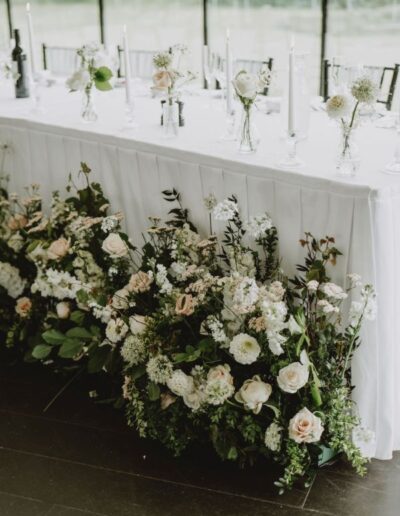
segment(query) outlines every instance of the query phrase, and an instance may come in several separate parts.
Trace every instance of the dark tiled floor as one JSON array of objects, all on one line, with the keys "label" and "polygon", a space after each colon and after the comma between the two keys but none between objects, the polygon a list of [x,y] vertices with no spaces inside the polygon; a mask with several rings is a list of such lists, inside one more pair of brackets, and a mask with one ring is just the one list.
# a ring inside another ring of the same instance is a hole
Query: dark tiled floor
[{"label": "dark tiled floor", "polygon": [[78,376],[61,395],[57,395],[70,378],[52,374],[41,367],[21,365],[0,368],[0,516],[187,516],[237,516],[307,516],[325,514],[339,516],[398,516],[400,512],[400,453],[391,462],[373,461],[366,479],[360,479],[343,463],[319,472],[311,488],[306,489],[301,486],[279,497],[273,485],[274,467],[260,468],[244,472],[218,462],[212,454],[196,451],[179,460],[173,459],[156,444],[139,440],[133,432],[125,426],[123,416],[108,406],[94,404],[87,395],[95,380]]}]

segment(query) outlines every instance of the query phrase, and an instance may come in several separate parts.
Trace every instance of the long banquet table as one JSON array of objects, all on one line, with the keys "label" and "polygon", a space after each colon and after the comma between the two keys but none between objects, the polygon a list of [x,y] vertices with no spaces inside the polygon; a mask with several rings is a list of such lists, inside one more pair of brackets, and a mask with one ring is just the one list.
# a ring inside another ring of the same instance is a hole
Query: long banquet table
[{"label": "long banquet table", "polygon": [[400,299],[400,177],[385,175],[381,171],[394,152],[395,132],[365,124],[359,131],[362,164],[356,179],[343,179],[336,176],[333,165],[338,142],[337,129],[321,112],[312,112],[308,139],[299,145],[299,153],[307,165],[300,171],[283,171],[276,166],[282,151],[280,116],[257,112],[256,119],[263,140],[257,153],[250,156],[238,155],[235,143],[219,141],[224,125],[224,113],[215,99],[209,107],[202,96],[188,95],[185,99],[185,126],[174,140],[163,139],[160,124],[160,101],[144,96],[136,97],[136,109],[140,127],[133,131],[122,130],[124,118],[123,91],[116,89],[108,94],[98,94],[99,122],[85,125],[79,117],[81,99],[79,93],[68,93],[64,87],[54,86],[44,92],[45,114],[32,114],[30,100],[16,100],[7,88],[0,89],[0,144],[8,144],[9,149],[0,159],[6,173],[11,175],[11,190],[22,192],[25,185],[40,182],[44,198],[49,199],[52,189],[64,189],[69,173],[78,170],[82,160],[92,168],[94,177],[102,183],[115,211],[122,210],[125,214],[126,229],[135,243],[140,243],[150,215],[165,215],[169,206],[162,202],[161,190],[174,187],[182,193],[183,201],[200,229],[207,231],[208,217],[203,206],[203,198],[212,192],[220,200],[232,193],[237,194],[244,217],[266,211],[270,213],[279,231],[282,266],[289,275],[304,256],[298,241],[306,230],[318,236],[333,235],[344,255],[332,271],[332,278],[343,285],[346,273],[356,272],[375,285],[378,293],[379,311],[376,322],[366,324],[362,344],[353,362],[354,397],[364,426],[376,432],[376,458],[390,459],[394,450],[400,449]]}]

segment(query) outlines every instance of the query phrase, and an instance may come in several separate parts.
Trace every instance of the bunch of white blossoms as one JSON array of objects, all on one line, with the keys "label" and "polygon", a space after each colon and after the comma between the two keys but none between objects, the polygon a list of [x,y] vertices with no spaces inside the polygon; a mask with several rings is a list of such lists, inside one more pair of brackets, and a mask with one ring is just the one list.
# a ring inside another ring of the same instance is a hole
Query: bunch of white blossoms
[{"label": "bunch of white blossoms", "polygon": [[27,283],[21,277],[18,269],[10,264],[6,262],[0,262],[0,284],[7,292],[9,296],[15,299],[19,297],[22,293]]},{"label": "bunch of white blossoms", "polygon": [[268,231],[273,227],[272,220],[268,214],[264,214],[257,216],[251,217],[245,225],[246,230],[253,238],[257,239],[265,236]]},{"label": "bunch of white blossoms", "polygon": [[78,279],[77,277],[66,271],[59,271],[51,268],[43,270],[39,269],[34,282],[31,287],[31,292],[34,293],[39,292],[44,298],[53,297],[60,300],[64,300],[65,298],[72,299],[76,299],[77,293],[81,290],[86,288]]},{"label": "bunch of white blossoms", "polygon": [[229,199],[225,199],[225,200],[219,203],[213,208],[212,213],[214,218],[218,221],[229,221],[233,219],[237,215],[239,210],[237,203]]}]

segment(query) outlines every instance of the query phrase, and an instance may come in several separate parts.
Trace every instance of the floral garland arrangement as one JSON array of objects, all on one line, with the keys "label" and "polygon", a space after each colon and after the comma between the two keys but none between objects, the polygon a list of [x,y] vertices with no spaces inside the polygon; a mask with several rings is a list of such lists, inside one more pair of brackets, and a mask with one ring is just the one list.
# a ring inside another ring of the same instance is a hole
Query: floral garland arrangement
[{"label": "floral garland arrangement", "polygon": [[[104,196],[100,185],[89,181],[90,169],[82,163],[82,173],[85,183],[82,188],[75,187],[71,179],[66,191],[75,190],[75,194],[63,200],[58,192],[54,192],[49,215],[43,213],[37,187],[27,197],[20,200],[15,196],[14,204],[24,211],[4,214],[2,228],[7,227],[9,231],[7,243],[25,256],[25,268],[31,271],[30,282],[17,281],[10,275],[9,264],[5,270],[13,287],[12,297],[17,298],[15,307],[16,317],[7,332],[7,346],[27,344],[26,358],[42,360],[49,364],[71,365],[69,361],[79,362],[85,357],[90,373],[106,368],[112,370],[116,358],[119,363],[119,356],[113,358],[114,350],[104,342],[105,328],[111,308],[107,306],[110,295],[119,284],[123,285],[127,281],[129,267],[128,250],[131,245],[126,235],[120,231],[121,213],[108,215],[109,202]],[[116,246],[123,247],[124,251],[115,252]]]},{"label": "floral garland arrangement", "polygon": [[185,84],[195,79],[195,74],[188,70],[181,70],[181,57],[187,53],[187,47],[183,45],[174,45],[167,51],[156,53],[153,57],[153,63],[156,70],[153,76],[153,81],[152,92],[162,92],[170,103],[178,98],[179,98],[180,90]]},{"label": "floral garland arrangement", "polygon": [[[346,290],[330,281],[328,270],[341,254],[330,236],[319,240],[307,233],[301,243],[307,255],[296,276],[287,278],[280,268],[277,231],[267,213],[243,222],[235,196],[218,203],[211,195],[205,202],[210,217],[210,235],[200,236],[175,190],[163,192],[166,201],[174,204],[168,221],[152,218],[145,244],[140,250],[133,247],[120,228],[121,214],[107,215],[109,204],[98,184],[89,182],[89,168],[82,163],[85,187],[75,188],[71,178],[68,188],[75,193],[64,200],[55,192],[49,216],[43,213],[36,187],[15,209],[2,191],[0,218],[0,242],[11,251],[7,275],[16,262],[19,280],[10,287],[0,269],[0,285],[14,311],[0,309],[9,326],[6,343],[27,344],[29,356],[51,365],[62,362],[69,368],[84,360],[90,372],[106,371],[123,379],[122,394],[129,424],[142,436],[158,440],[178,455],[194,441],[211,443],[220,457],[244,465],[265,458],[279,463],[284,471],[276,483],[281,493],[300,478],[309,479],[324,457],[343,453],[361,476],[368,460],[359,448],[362,431],[351,400],[350,362],[359,344],[362,323],[375,317],[375,294],[371,285],[362,285],[359,275],[350,274]],[[221,242],[213,232],[214,220],[227,224]],[[359,296],[347,312],[344,303],[350,292]]]},{"label": "floral garland arrangement", "polygon": [[[358,149],[354,142],[353,134],[360,122],[360,112],[362,108],[371,107],[375,104],[378,97],[379,91],[378,85],[367,76],[361,76],[354,81],[350,86],[350,93],[336,94],[329,99],[326,104],[326,110],[329,117],[339,123],[341,134],[340,152],[338,158],[338,168],[342,167],[344,162],[349,161],[359,162],[358,154]],[[356,167],[356,163],[352,168]]]}]

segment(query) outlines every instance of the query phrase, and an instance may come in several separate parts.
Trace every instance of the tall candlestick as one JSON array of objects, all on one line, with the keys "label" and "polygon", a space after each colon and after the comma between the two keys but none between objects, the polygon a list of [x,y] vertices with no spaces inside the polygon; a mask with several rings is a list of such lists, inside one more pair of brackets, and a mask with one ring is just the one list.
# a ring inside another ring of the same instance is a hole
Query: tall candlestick
[{"label": "tall candlestick", "polygon": [[131,80],[130,63],[129,48],[128,43],[127,28],[124,24],[123,31],[123,45],[124,55],[125,77],[125,86],[126,100],[127,104],[131,104],[132,99],[131,92],[131,87],[130,78]]},{"label": "tall candlestick", "polygon": [[230,115],[233,113],[233,89],[232,78],[233,68],[232,55],[230,43],[230,32],[227,28],[226,35],[226,102],[227,114]]},{"label": "tall candlestick", "polygon": [[294,136],[296,131],[295,120],[295,61],[294,42],[294,38],[292,35],[289,56],[289,73],[288,96],[288,133],[289,137]]},{"label": "tall candlestick", "polygon": [[33,27],[31,12],[30,7],[30,3],[26,3],[26,10],[28,30],[29,45],[30,57],[30,61],[32,77],[33,79],[36,73],[35,48],[35,43]]}]

